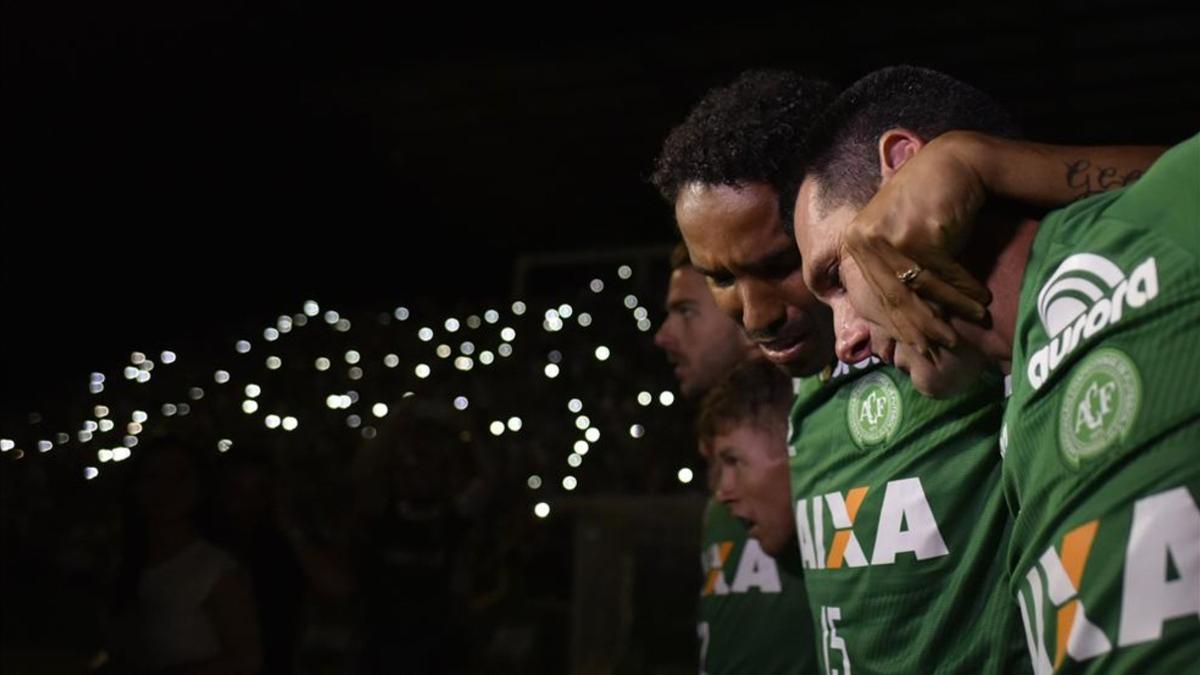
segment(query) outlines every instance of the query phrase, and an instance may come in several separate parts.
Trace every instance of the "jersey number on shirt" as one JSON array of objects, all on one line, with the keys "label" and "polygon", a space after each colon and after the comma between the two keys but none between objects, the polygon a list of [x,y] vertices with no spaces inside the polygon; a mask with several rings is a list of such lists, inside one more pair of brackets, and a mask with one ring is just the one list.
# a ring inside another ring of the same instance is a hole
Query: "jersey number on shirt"
[{"label": "jersey number on shirt", "polygon": [[[837,632],[837,622],[842,618],[840,607],[821,606],[820,613],[823,659],[826,675],[851,675],[851,664],[846,645],[844,640]],[[840,652],[842,669],[833,668],[830,662],[830,653]]]}]

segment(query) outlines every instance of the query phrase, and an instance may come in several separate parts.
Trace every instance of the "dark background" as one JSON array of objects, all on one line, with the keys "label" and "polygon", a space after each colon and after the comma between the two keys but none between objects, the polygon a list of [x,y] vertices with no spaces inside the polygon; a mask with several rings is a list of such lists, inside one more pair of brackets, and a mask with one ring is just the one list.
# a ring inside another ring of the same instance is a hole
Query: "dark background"
[{"label": "dark background", "polygon": [[201,342],[233,323],[267,320],[311,297],[340,307],[385,308],[417,299],[447,302],[506,300],[515,257],[535,252],[599,250],[670,242],[670,212],[644,180],[663,137],[705,90],[750,66],[788,67],[846,82],[882,65],[903,62],[934,66],[978,85],[1008,105],[1034,138],[1067,142],[1175,142],[1197,131],[1200,90],[1199,20],[1193,3],[1107,2],[984,3],[948,11],[842,2],[767,15],[748,5],[676,6],[658,13],[608,12],[572,5],[530,13],[452,5],[384,10],[346,3],[210,2],[120,4],[6,1],[3,19],[3,219],[0,256],[3,409],[24,413],[85,385],[88,372],[122,364],[131,350]]}]

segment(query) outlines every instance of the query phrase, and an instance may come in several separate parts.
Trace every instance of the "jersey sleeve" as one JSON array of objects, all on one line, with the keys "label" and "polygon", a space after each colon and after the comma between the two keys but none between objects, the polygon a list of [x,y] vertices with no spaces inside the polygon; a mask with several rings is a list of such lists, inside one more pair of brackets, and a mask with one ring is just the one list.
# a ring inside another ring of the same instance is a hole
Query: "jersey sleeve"
[{"label": "jersey sleeve", "polygon": [[1169,150],[1153,164],[1143,177],[1128,188],[1105,209],[1105,216],[1134,224],[1151,223],[1164,236],[1194,255],[1200,256],[1200,133]]}]

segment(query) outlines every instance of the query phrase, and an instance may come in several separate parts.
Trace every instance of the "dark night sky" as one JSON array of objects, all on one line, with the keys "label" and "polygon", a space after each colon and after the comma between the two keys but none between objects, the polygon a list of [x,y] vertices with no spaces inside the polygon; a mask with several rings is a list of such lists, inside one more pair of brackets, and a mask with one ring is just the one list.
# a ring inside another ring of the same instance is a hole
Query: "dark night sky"
[{"label": "dark night sky", "polygon": [[1174,142],[1197,130],[1200,72],[1196,10],[1173,9],[1179,3],[1053,2],[931,12],[835,7],[773,15],[740,15],[678,11],[669,16],[580,14],[580,8],[522,16],[507,12],[349,9],[345,3],[107,4],[5,3],[3,26],[4,191],[2,248],[3,407],[11,411],[86,382],[86,372],[125,360],[130,350],[220,334],[229,323],[266,320],[310,297],[349,307],[381,307],[423,297],[448,302],[506,296],[514,257],[529,252],[594,250],[670,242],[669,212],[644,180],[660,141],[704,90],[752,66],[792,67],[845,82],[888,63],[911,62],[940,68],[987,89],[1012,109],[1034,138],[1078,142]]}]

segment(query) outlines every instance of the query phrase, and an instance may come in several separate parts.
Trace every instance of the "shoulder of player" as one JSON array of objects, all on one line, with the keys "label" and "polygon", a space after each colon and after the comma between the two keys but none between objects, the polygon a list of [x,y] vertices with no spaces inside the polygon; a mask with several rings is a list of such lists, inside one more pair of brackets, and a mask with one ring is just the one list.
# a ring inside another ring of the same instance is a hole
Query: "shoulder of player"
[{"label": "shoulder of player", "polygon": [[1200,171],[1200,133],[1170,149],[1151,166],[1144,175],[1123,187],[1092,195],[1067,206],[1049,212],[1041,222],[1030,259],[1031,267],[1056,244],[1071,246],[1096,247],[1112,244],[1113,252],[1118,253],[1124,248],[1118,244],[1124,234],[1152,234],[1161,238],[1164,243],[1181,248],[1194,257],[1200,256]]}]

